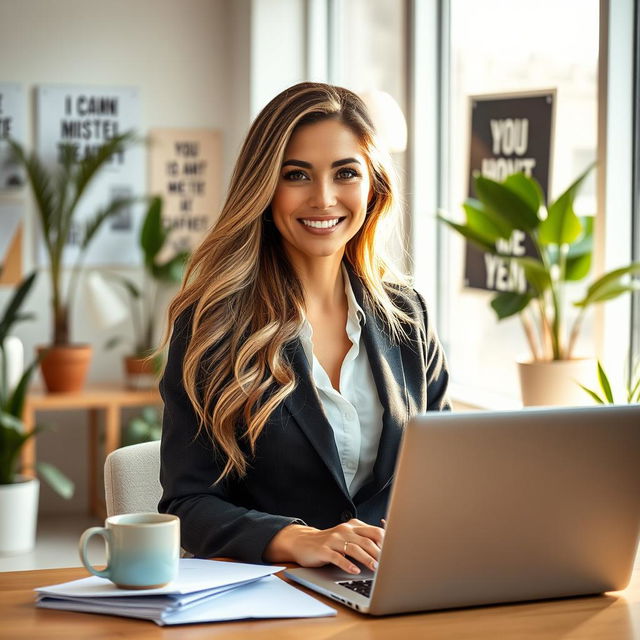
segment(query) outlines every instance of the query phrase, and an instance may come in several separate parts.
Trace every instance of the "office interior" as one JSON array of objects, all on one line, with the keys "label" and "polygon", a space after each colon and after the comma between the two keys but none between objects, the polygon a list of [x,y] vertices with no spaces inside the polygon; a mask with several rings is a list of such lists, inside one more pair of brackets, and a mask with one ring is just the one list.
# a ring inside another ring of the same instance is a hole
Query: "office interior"
[{"label": "office interior", "polygon": [[[427,300],[449,360],[452,375],[451,396],[457,410],[511,409],[522,406],[515,362],[527,356],[527,342],[518,316],[499,321],[490,306],[491,291],[466,286],[464,241],[438,220],[438,213],[460,219],[470,180],[471,98],[551,91],[554,96],[548,190],[555,197],[592,163],[596,164],[575,201],[576,214],[594,216],[593,274],[598,274],[640,260],[640,125],[638,121],[640,82],[640,11],[633,0],[301,0],[110,0],[0,0],[0,83],[19,85],[25,97],[23,143],[28,150],[38,145],[38,91],[43,87],[84,87],[88,91],[115,87],[134,90],[137,131],[144,136],[155,130],[205,130],[217,136],[214,210],[221,203],[239,148],[251,121],[270,98],[286,87],[301,81],[330,82],[380,100],[380,121],[385,128],[402,187],[401,219],[390,247],[398,267],[408,273]],[[63,499],[42,483],[37,544],[34,552],[0,559],[0,571],[79,564],[75,548],[79,533],[100,517],[89,512],[87,415],[79,411],[42,411],[37,420],[50,427],[38,436],[38,453],[67,473],[76,486],[73,499]],[[582,356],[600,359],[616,392],[621,398],[640,358],[640,296],[625,295],[591,310],[582,327],[576,350]],[[0,190],[0,208],[21,210],[20,267],[23,276],[36,267],[40,274],[23,310],[34,318],[15,327],[27,360],[50,333],[49,283],[38,243],[38,228],[32,195],[24,188]],[[109,339],[132,330],[125,324],[106,327],[94,319],[95,295],[85,283],[80,289],[72,311],[74,340],[93,345],[87,386],[126,385],[122,363],[125,347],[106,348]],[[144,280],[139,253],[125,264],[99,263],[86,270],[123,276],[142,286]],[[140,195],[149,195],[149,148],[143,149]],[[123,409],[123,428],[140,416],[141,406]],[[0,309],[7,303],[16,284],[0,283]],[[164,311],[172,293],[167,290],[158,308]],[[159,321],[155,338],[164,330]],[[43,386],[38,374],[33,386]]]}]

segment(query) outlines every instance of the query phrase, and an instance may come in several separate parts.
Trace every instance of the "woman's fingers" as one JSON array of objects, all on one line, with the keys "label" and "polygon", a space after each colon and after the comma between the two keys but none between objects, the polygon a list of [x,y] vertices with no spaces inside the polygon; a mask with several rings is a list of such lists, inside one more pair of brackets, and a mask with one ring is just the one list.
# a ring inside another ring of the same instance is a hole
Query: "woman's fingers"
[{"label": "woman's fingers", "polygon": [[352,530],[356,534],[367,538],[371,540],[379,547],[381,547],[383,542],[385,533],[383,529],[380,527],[369,525],[358,520],[353,519],[346,524],[353,524]]},{"label": "woman's fingers", "polygon": [[357,566],[353,564],[349,558],[336,551],[327,548],[327,555],[325,559],[328,562],[335,565],[339,568],[348,573],[359,574],[360,570]]},{"label": "woman's fingers", "polygon": [[373,556],[366,550],[356,542],[350,542],[346,545],[345,554],[349,556],[361,564],[372,570],[377,569],[377,555]]},{"label": "woman's fingers", "polygon": [[376,561],[379,559],[381,548],[374,541],[369,538],[357,535],[350,539],[350,541],[359,546]]}]

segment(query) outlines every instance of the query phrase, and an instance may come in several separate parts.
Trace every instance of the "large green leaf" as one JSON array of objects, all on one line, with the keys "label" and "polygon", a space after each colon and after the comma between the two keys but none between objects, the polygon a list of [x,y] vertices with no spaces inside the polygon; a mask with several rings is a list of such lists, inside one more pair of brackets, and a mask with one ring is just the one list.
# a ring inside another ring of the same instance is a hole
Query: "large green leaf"
[{"label": "large green leaf", "polygon": [[574,303],[575,306],[580,307],[585,307],[591,304],[596,304],[612,300],[624,294],[640,291],[640,282],[628,284],[610,283],[600,289],[596,295],[590,296]]},{"label": "large green leaf", "polygon": [[630,276],[636,276],[640,275],[640,261],[612,271],[602,276],[590,285],[586,295],[582,300],[575,302],[575,306],[582,307],[612,299],[626,292],[635,291],[640,289],[640,282],[634,280],[630,280]]},{"label": "large green leaf", "polygon": [[13,325],[21,319],[26,319],[27,316],[20,314],[20,309],[29,293],[34,283],[37,276],[37,272],[33,272],[27,278],[22,281],[13,294],[9,302],[5,308],[2,318],[0,320],[0,343],[4,342]]},{"label": "large green leaf", "polygon": [[573,201],[566,195],[557,200],[548,207],[548,213],[547,217],[540,225],[538,232],[538,238],[541,244],[546,245],[566,245],[575,242],[581,234],[582,228],[580,221],[573,209]]},{"label": "large green leaf", "polygon": [[162,199],[157,196],[152,198],[141,229],[140,238],[140,245],[143,251],[145,265],[149,268],[153,265],[156,257],[164,245],[168,234],[163,225],[162,220]]},{"label": "large green leaf", "polygon": [[492,242],[495,242],[501,238],[509,240],[514,230],[513,226],[508,221],[489,210],[478,200],[472,198],[468,198],[463,205],[465,212],[468,227],[478,232],[478,233]]},{"label": "large green leaf", "polygon": [[573,208],[575,197],[581,185],[592,169],[592,164],[569,186],[567,190],[548,206],[548,216],[540,225],[538,236],[539,241],[544,245],[553,244],[560,245],[573,243],[580,237],[582,226]]},{"label": "large green leaf", "polygon": [[530,293],[503,292],[496,295],[491,301],[491,305],[500,320],[507,318],[521,312],[528,305],[532,298]]},{"label": "large green leaf", "polygon": [[73,495],[75,491],[75,485],[67,476],[56,467],[47,462],[37,462],[36,467],[38,471],[38,475],[49,484],[52,489],[62,497],[69,500]]},{"label": "large green leaf", "polygon": [[549,273],[541,261],[531,257],[526,256],[522,257],[512,257],[511,259],[521,265],[525,272],[525,276],[527,281],[531,286],[536,296],[537,297],[546,291],[551,285],[551,279]]},{"label": "large green leaf", "polygon": [[522,199],[526,201],[532,210],[538,212],[544,201],[544,196],[541,186],[535,178],[526,176],[523,172],[519,172],[510,175],[505,179],[504,184],[511,190],[519,195]]},{"label": "large green leaf", "polygon": [[539,224],[538,211],[531,206],[530,202],[515,191],[503,184],[479,175],[475,179],[475,187],[478,198],[486,208],[508,221],[514,228],[529,231],[536,229]]},{"label": "large green leaf", "polygon": [[593,238],[594,216],[581,216],[579,218],[582,228],[582,232],[577,241],[570,244],[567,256],[572,257],[580,256],[588,253],[592,253],[593,249]]},{"label": "large green leaf", "polygon": [[573,257],[568,257],[566,261],[565,272],[565,280],[570,281],[577,281],[581,280],[587,276],[591,268],[592,254],[589,252]]},{"label": "large green leaf", "polygon": [[438,214],[437,218],[446,224],[482,250],[493,254],[497,253],[496,248],[491,239],[483,235],[466,225],[462,225],[449,220]]}]

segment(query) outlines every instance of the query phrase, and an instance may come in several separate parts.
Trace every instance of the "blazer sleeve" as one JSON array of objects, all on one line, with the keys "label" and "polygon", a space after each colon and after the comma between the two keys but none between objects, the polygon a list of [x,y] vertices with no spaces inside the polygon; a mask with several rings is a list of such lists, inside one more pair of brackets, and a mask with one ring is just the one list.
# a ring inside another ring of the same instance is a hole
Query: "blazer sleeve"
[{"label": "blazer sleeve", "polygon": [[167,364],[159,387],[164,402],[160,476],[163,494],[158,506],[158,511],[178,515],[181,522],[181,547],[198,557],[224,556],[255,563],[263,563],[263,552],[274,535],[284,527],[293,523],[304,523],[294,518],[265,513],[234,504],[231,496],[234,484],[242,480],[226,480],[214,485],[223,470],[222,456],[215,454],[212,443],[204,431],[198,435],[197,416],[182,383],[183,361],[190,331],[190,314],[185,313],[176,321],[170,344]]},{"label": "blazer sleeve", "polygon": [[425,346],[426,360],[425,364],[427,381],[427,410],[436,411],[451,410],[451,405],[448,396],[449,374],[445,354],[434,327],[430,321],[425,301],[421,294],[415,291],[421,307],[426,344]]}]

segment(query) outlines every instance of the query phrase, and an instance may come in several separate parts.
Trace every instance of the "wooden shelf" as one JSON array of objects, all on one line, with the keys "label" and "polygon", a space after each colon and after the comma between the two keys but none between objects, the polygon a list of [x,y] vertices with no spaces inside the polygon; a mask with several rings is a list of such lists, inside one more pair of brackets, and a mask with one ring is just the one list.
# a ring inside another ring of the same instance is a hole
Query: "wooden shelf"
[{"label": "wooden shelf", "polygon": [[[80,392],[68,393],[51,393],[38,389],[31,390],[26,399],[23,416],[26,432],[32,431],[36,423],[36,416],[39,411],[57,411],[86,410],[89,433],[88,444],[89,475],[88,480],[89,511],[102,518],[105,512],[103,496],[99,492],[96,473],[101,469],[108,454],[119,447],[121,442],[121,412],[123,408],[163,404],[158,389],[140,390],[128,389],[117,383],[95,386],[89,386]],[[26,442],[22,450],[22,467],[24,475],[34,475],[37,456],[37,435]],[[100,412],[104,413],[104,426],[105,434],[103,452],[99,449],[99,420]]]}]

